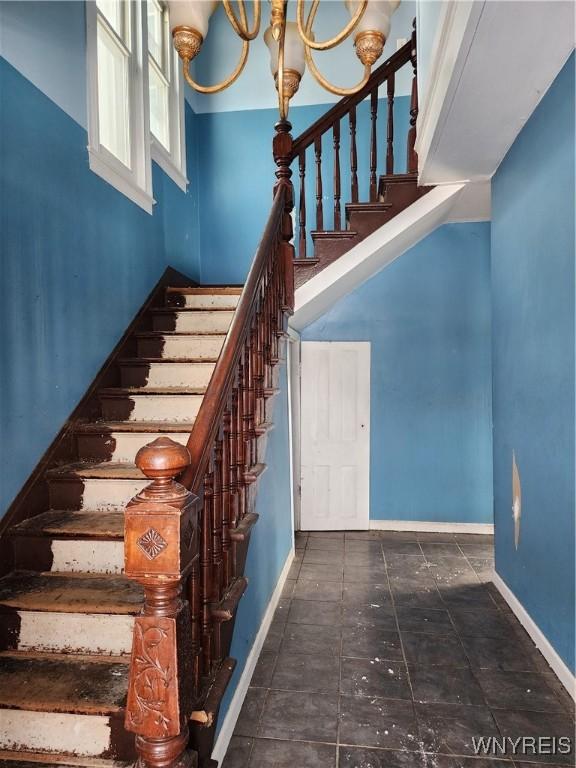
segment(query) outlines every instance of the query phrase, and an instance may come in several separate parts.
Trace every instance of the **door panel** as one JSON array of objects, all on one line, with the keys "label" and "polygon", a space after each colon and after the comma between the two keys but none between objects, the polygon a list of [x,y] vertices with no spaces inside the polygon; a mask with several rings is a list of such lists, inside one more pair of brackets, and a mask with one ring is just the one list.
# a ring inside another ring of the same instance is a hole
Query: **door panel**
[{"label": "door panel", "polygon": [[368,529],[369,520],[370,342],[302,342],[301,349],[301,524],[303,530],[349,530]]}]

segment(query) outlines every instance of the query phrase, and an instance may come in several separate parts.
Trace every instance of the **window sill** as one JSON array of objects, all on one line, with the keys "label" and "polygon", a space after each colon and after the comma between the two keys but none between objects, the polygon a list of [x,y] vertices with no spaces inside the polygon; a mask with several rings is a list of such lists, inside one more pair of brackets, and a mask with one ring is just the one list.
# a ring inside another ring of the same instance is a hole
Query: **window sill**
[{"label": "window sill", "polygon": [[134,203],[151,215],[153,211],[154,199],[147,191],[135,184],[128,171],[124,173],[107,161],[103,154],[88,146],[89,162],[89,166],[91,170]]},{"label": "window sill", "polygon": [[185,194],[187,192],[188,180],[185,174],[175,164],[170,156],[162,146],[154,139],[151,142],[151,158],[174,182]]}]

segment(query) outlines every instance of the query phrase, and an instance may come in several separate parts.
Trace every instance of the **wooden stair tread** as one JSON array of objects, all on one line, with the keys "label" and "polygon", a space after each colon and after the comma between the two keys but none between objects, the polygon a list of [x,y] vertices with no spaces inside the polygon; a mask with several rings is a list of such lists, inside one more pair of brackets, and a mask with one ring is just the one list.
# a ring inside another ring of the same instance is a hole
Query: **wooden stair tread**
[{"label": "wooden stair tread", "polygon": [[81,573],[41,573],[29,571],[14,571],[0,579],[0,606],[29,611],[133,615],[138,613],[142,605],[143,591],[141,587],[122,576],[106,574],[101,575]]},{"label": "wooden stair tread", "polygon": [[135,395],[141,396],[154,395],[204,395],[208,387],[149,387],[145,387],[109,387],[98,390],[98,396],[103,397],[132,396]]},{"label": "wooden stair tread", "polygon": [[134,334],[135,338],[160,338],[167,337],[172,338],[176,337],[197,338],[205,339],[209,338],[220,339],[227,335],[228,331],[214,331],[204,332],[197,330],[192,331],[141,331]]},{"label": "wooden stair tread", "polygon": [[68,478],[91,479],[130,480],[134,479],[141,480],[146,480],[145,476],[134,464],[114,462],[103,462],[99,463],[79,462],[60,466],[52,469],[46,473],[49,478]]},{"label": "wooden stair tread", "polygon": [[9,534],[15,535],[83,539],[110,540],[123,540],[124,528],[124,512],[88,511],[56,510],[49,510],[41,514],[26,520],[11,528]]},{"label": "wooden stair tread", "polygon": [[192,364],[205,364],[212,365],[216,363],[219,357],[186,358],[154,357],[137,357],[135,358],[121,358],[117,361],[119,365],[128,365],[133,366],[138,365],[147,366],[154,364],[164,363],[185,365]]},{"label": "wooden stair tread", "polygon": [[167,294],[173,293],[185,295],[240,295],[243,289],[242,287],[234,286],[204,286],[200,287],[168,287],[165,289]]},{"label": "wooden stair tread", "polygon": [[223,622],[230,621],[234,616],[239,602],[246,590],[248,585],[248,581],[246,577],[236,577],[231,583],[219,603],[213,605],[211,611],[212,616],[216,621]]},{"label": "wooden stair tread", "polygon": [[229,313],[234,314],[235,310],[227,307],[221,307],[217,306],[213,307],[205,308],[172,305],[170,306],[158,307],[150,308],[149,313],[156,315],[171,315],[179,313],[191,314],[192,315],[206,313]]},{"label": "wooden stair tread", "polygon": [[206,684],[205,693],[202,698],[204,704],[203,708],[192,713],[191,720],[198,725],[202,727],[210,727],[214,722],[217,713],[235,668],[236,664],[236,660],[231,658],[225,658]]},{"label": "wooden stair tread", "polygon": [[401,183],[412,182],[417,181],[418,177],[418,173],[405,173],[401,174],[382,174],[379,178],[380,182],[389,183]]},{"label": "wooden stair tread", "polygon": [[194,426],[194,422],[188,422],[122,421],[97,421],[93,422],[78,423],[74,428],[75,433],[90,434],[97,434],[117,432],[136,433],[181,433],[190,432]]},{"label": "wooden stair tread", "polygon": [[321,231],[312,231],[310,234],[313,240],[332,239],[351,239],[357,236],[358,232],[351,230],[323,230]]},{"label": "wooden stair tread", "polygon": [[28,752],[22,750],[14,751],[0,750],[0,768],[128,768],[132,763],[96,758],[84,757],[68,754]]},{"label": "wooden stair tread", "polygon": [[103,661],[80,661],[70,657],[54,655],[54,658],[32,658],[14,655],[0,655],[0,707],[19,710],[98,715],[111,715],[122,710],[125,703],[128,680],[128,664]]},{"label": "wooden stair tread", "polygon": [[319,263],[320,259],[316,257],[307,257],[303,258],[297,258],[293,260],[294,266],[313,266]]},{"label": "wooden stair tread", "polygon": [[347,203],[345,207],[347,212],[385,212],[391,208],[392,208],[392,203],[376,202],[352,203]]}]

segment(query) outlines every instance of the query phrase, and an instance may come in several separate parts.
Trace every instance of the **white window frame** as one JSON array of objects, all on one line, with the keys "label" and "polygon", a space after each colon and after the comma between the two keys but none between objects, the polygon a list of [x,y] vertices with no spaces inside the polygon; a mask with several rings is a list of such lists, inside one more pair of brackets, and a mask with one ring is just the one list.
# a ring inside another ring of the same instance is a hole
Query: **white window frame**
[{"label": "white window frame", "polygon": [[[185,193],[188,182],[186,174],[185,114],[183,73],[182,72],[178,55],[171,43],[170,25],[167,19],[164,31],[166,48],[170,70],[170,78],[168,96],[170,143],[170,153],[150,130],[151,144],[151,157],[160,167]],[[159,0],[160,5],[165,5],[165,1]]]},{"label": "white window frame", "polygon": [[146,9],[139,0],[131,0],[127,3],[130,16],[132,43],[129,58],[129,83],[130,101],[129,105],[130,131],[131,169],[125,165],[100,143],[99,134],[98,70],[97,53],[98,24],[103,23],[110,27],[107,20],[101,21],[95,0],[86,0],[87,57],[88,97],[88,151],[90,169],[135,203],[151,214],[153,207],[149,119],[147,24]]}]

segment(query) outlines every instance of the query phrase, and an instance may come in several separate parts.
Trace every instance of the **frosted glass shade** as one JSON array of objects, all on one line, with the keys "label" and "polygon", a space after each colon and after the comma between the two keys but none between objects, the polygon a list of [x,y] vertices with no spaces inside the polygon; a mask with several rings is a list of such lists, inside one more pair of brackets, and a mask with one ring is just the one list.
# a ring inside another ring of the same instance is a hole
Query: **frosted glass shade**
[{"label": "frosted glass shade", "polygon": [[[369,31],[375,31],[379,32],[387,39],[390,31],[391,21],[391,16],[400,4],[400,0],[369,0],[363,15],[358,25],[355,29],[354,34]],[[359,0],[345,0],[345,4],[349,12],[351,17],[353,17],[359,5]]]},{"label": "frosted glass shade", "polygon": [[205,40],[207,34],[210,17],[217,6],[217,0],[169,0],[170,22],[172,30],[176,27],[181,26],[191,27],[201,34]]},{"label": "frosted glass shade", "polygon": [[[296,22],[286,22],[284,50],[284,68],[296,71],[302,76],[305,69],[305,59],[304,46],[299,35]],[[264,35],[264,40],[270,51],[270,67],[273,77],[276,77],[278,69],[278,59],[279,43],[272,37],[272,28],[268,27]]]}]

